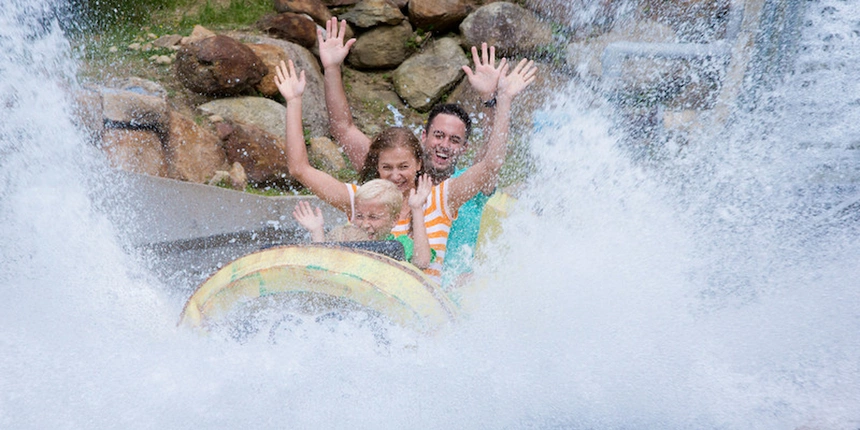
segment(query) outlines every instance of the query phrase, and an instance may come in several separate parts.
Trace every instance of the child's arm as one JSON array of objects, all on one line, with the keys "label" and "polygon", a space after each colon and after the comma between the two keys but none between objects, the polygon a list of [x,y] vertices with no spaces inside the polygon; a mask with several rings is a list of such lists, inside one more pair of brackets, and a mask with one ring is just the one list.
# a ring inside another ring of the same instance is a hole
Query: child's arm
[{"label": "child's arm", "polygon": [[300,201],[294,209],[293,216],[299,224],[311,233],[311,240],[314,242],[325,242],[324,227],[324,217],[319,207],[315,207],[312,209],[310,204],[306,201]]},{"label": "child's arm", "polygon": [[315,195],[343,212],[348,213],[351,207],[349,193],[345,185],[330,175],[311,166],[309,161],[304,139],[302,125],[302,97],[306,83],[304,71],[297,73],[291,59],[288,67],[282,60],[276,68],[275,82],[280,92],[286,101],[286,146],[285,150],[289,174],[312,191]]},{"label": "child's arm", "polygon": [[412,237],[414,244],[413,254],[411,263],[421,269],[429,267],[432,256],[424,218],[424,206],[431,191],[432,187],[432,180],[429,175],[425,174],[419,178],[417,190],[415,189],[410,190],[408,201],[411,210],[412,224]]},{"label": "child's arm", "polygon": [[356,170],[360,170],[364,164],[370,145],[371,141],[354,123],[344,89],[341,66],[356,39],[351,39],[344,41],[346,30],[346,21],[341,21],[340,26],[335,16],[326,23],[325,35],[319,27],[317,31],[319,53],[324,73],[324,91],[327,111],[329,117],[330,131],[335,140],[341,145]]}]

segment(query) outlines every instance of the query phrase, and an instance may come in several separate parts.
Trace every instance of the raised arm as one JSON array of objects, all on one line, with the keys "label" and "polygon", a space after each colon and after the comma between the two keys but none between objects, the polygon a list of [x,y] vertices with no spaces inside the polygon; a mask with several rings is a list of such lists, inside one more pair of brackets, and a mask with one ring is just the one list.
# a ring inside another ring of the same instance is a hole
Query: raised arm
[{"label": "raised arm", "polygon": [[354,168],[361,169],[369,150],[370,140],[354,123],[344,89],[341,67],[351,47],[355,43],[356,39],[350,39],[345,42],[346,24],[345,20],[338,25],[337,18],[333,16],[331,20],[327,21],[325,35],[321,28],[317,29],[319,52],[324,71],[324,86],[326,106],[330,124],[330,131],[335,140],[343,147]]},{"label": "raised arm", "polygon": [[294,219],[311,234],[311,238],[312,242],[325,242],[324,223],[324,217],[319,207],[313,207],[306,201],[299,201],[295,207],[293,213]]},{"label": "raised arm", "polygon": [[313,167],[309,161],[303,135],[302,122],[302,97],[306,83],[304,70],[298,75],[291,59],[288,67],[282,60],[276,69],[275,82],[280,92],[286,101],[286,127],[285,150],[289,173],[296,179],[320,198],[345,213],[349,213],[350,207],[349,193],[345,185],[330,175]]},{"label": "raised arm", "polygon": [[[502,59],[497,68],[495,60],[495,47],[482,43],[480,57],[476,46],[471,48],[474,65],[474,71],[467,66],[462,66],[471,86],[478,94],[480,101],[479,108],[481,113],[479,127],[484,130],[489,130],[493,123],[495,114],[496,93],[501,69],[506,63],[506,59]],[[473,163],[477,163],[486,156],[488,146],[485,141],[478,144]],[[488,195],[492,193],[498,181],[489,181],[481,191]]]},{"label": "raised arm", "polygon": [[498,84],[495,120],[487,144],[487,152],[483,159],[474,164],[461,175],[455,178],[450,179],[448,203],[449,208],[456,211],[464,203],[470,199],[488,183],[497,181],[497,177],[505,158],[510,122],[512,99],[534,81],[536,70],[533,61],[524,59],[507,75],[508,64],[503,65]]},{"label": "raised arm", "polygon": [[411,211],[411,215],[413,247],[413,253],[411,263],[422,270],[430,266],[432,258],[432,254],[426,229],[424,214],[424,207],[433,185],[432,179],[427,173],[419,177],[417,189],[411,189],[409,194],[408,201]]}]

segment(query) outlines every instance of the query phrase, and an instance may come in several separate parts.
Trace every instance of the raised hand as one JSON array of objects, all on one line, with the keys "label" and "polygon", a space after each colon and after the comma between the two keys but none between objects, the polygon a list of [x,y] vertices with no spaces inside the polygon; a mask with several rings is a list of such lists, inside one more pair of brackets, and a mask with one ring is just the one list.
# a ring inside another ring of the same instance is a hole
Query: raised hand
[{"label": "raised hand", "polygon": [[347,22],[343,19],[338,26],[337,17],[332,17],[326,24],[326,29],[324,34],[321,28],[317,28],[318,45],[320,58],[323,68],[334,67],[340,67],[348,54],[351,47],[356,41],[355,37],[344,42]]},{"label": "raised hand", "polygon": [[300,99],[304,91],[306,84],[305,72],[303,70],[297,75],[293,61],[289,59],[289,68],[282,60],[276,68],[276,72],[274,81],[280,92],[287,102],[297,98]]},{"label": "raised hand", "polygon": [[310,232],[314,241],[324,241],[324,217],[319,207],[315,207],[312,209],[311,205],[306,201],[300,201],[295,207],[292,215],[297,222],[307,230]]},{"label": "raised hand", "polygon": [[522,59],[508,75],[506,66],[499,77],[498,92],[498,96],[507,98],[508,100],[512,99],[536,79],[536,73],[537,69],[532,60]]},{"label": "raised hand", "polygon": [[418,184],[417,188],[411,190],[408,199],[408,203],[411,209],[416,210],[421,210],[423,213],[423,208],[432,189],[432,179],[427,173],[418,178]]},{"label": "raised hand", "polygon": [[496,91],[501,71],[505,65],[507,60],[503,58],[497,68],[495,60],[495,46],[488,47],[487,43],[481,43],[481,54],[479,58],[477,47],[471,48],[474,65],[474,71],[467,66],[463,66],[463,69],[466,74],[471,86],[479,93],[483,101],[487,101],[491,99]]}]

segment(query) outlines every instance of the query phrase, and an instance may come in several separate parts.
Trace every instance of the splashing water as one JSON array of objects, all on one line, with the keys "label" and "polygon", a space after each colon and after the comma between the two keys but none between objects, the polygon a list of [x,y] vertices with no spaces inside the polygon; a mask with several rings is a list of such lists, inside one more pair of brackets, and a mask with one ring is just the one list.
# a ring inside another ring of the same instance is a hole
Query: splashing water
[{"label": "splashing water", "polygon": [[860,111],[831,92],[810,92],[804,82],[853,89],[849,69],[858,62],[857,5],[825,0],[810,8],[798,64],[807,65],[773,93],[772,109],[740,115],[732,128],[708,145],[690,149],[658,172],[635,165],[620,148],[604,113],[591,108],[574,88],[561,97],[558,110],[571,121],[535,134],[531,148],[539,167],[478,272],[487,285],[471,299],[468,317],[450,332],[433,338],[411,338],[409,333],[392,333],[410,348],[382,347],[361,329],[306,328],[293,342],[234,342],[200,338],[175,327],[179,306],[117,239],[123,226],[110,223],[94,202],[110,191],[99,184],[109,171],[75,125],[68,89],[77,85],[69,47],[47,7],[35,1],[15,0],[0,12],[0,300],[0,428],[285,428],[817,428],[860,428],[860,301],[857,233],[852,226],[820,222],[827,209],[803,191],[820,179],[813,168],[831,160],[811,142],[820,121],[802,128],[798,117],[827,121],[829,147],[851,148]]}]

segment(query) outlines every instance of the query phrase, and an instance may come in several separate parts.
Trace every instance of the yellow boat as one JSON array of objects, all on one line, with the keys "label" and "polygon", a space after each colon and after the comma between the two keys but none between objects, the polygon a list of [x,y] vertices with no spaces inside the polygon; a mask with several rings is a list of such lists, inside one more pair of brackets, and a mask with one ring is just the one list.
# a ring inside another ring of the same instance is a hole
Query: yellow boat
[{"label": "yellow boat", "polygon": [[[243,256],[223,267],[197,288],[185,305],[179,324],[205,332],[235,316],[235,310],[240,307],[269,306],[273,303],[290,304],[290,311],[312,315],[340,308],[363,308],[384,316],[394,323],[424,333],[434,333],[456,320],[459,310],[446,293],[415,266],[378,253],[360,249],[322,244],[299,245],[274,247]],[[487,202],[481,222],[481,242],[498,233],[500,221],[506,213],[512,199],[504,193],[499,193]]]}]

